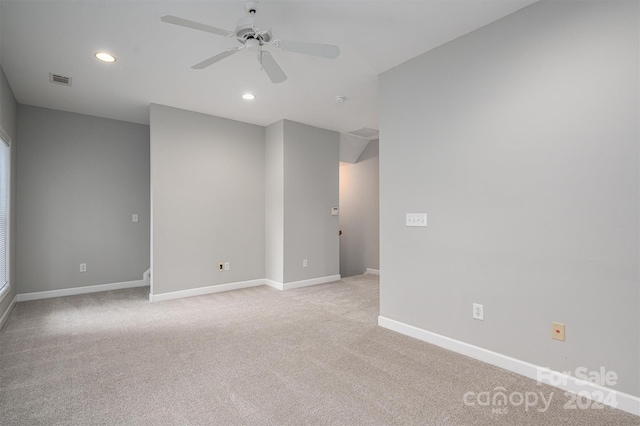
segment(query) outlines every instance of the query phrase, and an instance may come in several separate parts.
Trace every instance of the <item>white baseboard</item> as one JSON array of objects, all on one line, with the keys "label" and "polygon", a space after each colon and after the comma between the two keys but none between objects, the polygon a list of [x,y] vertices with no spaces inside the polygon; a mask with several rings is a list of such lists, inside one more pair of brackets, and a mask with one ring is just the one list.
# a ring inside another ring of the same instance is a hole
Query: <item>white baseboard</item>
[{"label": "white baseboard", "polygon": [[304,280],[287,283],[281,283],[273,280],[267,279],[264,280],[264,284],[271,287],[275,288],[279,290],[287,290],[304,287],[316,285],[338,281],[342,278],[339,274],[335,275]]},{"label": "white baseboard", "polygon": [[253,280],[215,285],[173,292],[158,294],[150,294],[149,297],[150,302],[157,302],[188,297],[198,296],[215,293],[257,286],[264,284],[264,279]]},{"label": "white baseboard", "polygon": [[366,268],[365,274],[380,275],[380,271],[377,269]]},{"label": "white baseboard", "polygon": [[131,288],[149,286],[144,280],[138,280],[134,281],[94,285],[82,287],[78,287],[56,290],[27,293],[17,294],[17,301],[20,302],[51,298],[68,296],[92,293]]},{"label": "white baseboard", "polygon": [[[380,315],[378,321],[379,326],[435,345],[487,363],[521,375],[534,380],[577,394],[582,391],[584,396],[591,395],[604,395],[603,399],[597,402],[640,416],[640,398],[632,395],[621,392],[593,383],[581,380],[577,378],[560,372],[550,371],[546,368],[542,367],[460,341],[415,327]],[[539,374],[542,370],[546,374]]]},{"label": "white baseboard", "polygon": [[265,277],[264,282],[264,284],[271,287],[275,288],[282,291],[284,290],[284,284],[273,280],[267,279]]},{"label": "white baseboard", "polygon": [[156,302],[215,293],[257,286],[262,285],[266,285],[281,290],[286,290],[320,284],[337,281],[340,279],[340,275],[329,276],[294,282],[284,284],[270,279],[261,279],[202,287],[197,288],[154,295],[150,294],[148,299],[152,302]]},{"label": "white baseboard", "polygon": [[0,319],[0,330],[1,330],[8,319],[14,307],[17,302],[17,296],[14,296],[13,300],[10,303],[8,307]]},{"label": "white baseboard", "polygon": [[287,290],[304,287],[316,285],[338,281],[342,278],[338,273],[337,275],[335,275],[304,280],[287,283],[283,283],[283,290]]}]

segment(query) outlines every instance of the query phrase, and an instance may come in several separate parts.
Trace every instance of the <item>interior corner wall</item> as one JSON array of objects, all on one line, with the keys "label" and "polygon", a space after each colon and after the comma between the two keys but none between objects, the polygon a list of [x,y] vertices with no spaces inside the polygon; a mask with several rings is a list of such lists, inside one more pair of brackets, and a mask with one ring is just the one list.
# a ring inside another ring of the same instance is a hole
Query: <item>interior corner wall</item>
[{"label": "interior corner wall", "polygon": [[[152,220],[152,294],[156,295],[224,284],[263,279],[265,270],[265,128],[259,126],[159,105],[152,104],[150,108]],[[230,262],[230,271],[218,271],[219,262]]]},{"label": "interior corner wall", "polygon": [[[284,284],[311,279],[335,276],[339,274],[339,225],[338,216],[331,216],[331,208],[339,205],[339,133],[287,120],[284,121]],[[303,259],[308,259],[308,267],[303,267]]]},{"label": "interior corner wall", "polygon": [[[639,170],[639,6],[637,2],[539,2],[381,74],[380,81],[381,190],[381,316],[553,370],[572,371],[579,367],[617,372],[619,380],[613,389],[640,397]],[[428,228],[404,227],[406,212],[428,212]],[[550,339],[551,321],[566,323],[566,342]],[[472,319],[473,302],[484,304],[484,322]]]},{"label": "interior corner wall", "polygon": [[284,121],[279,121],[267,127],[265,131],[265,278],[280,283],[284,283]]},{"label": "interior corner wall", "polygon": [[11,181],[10,244],[9,257],[10,263],[9,267],[10,275],[9,279],[10,285],[10,290],[0,303],[0,318],[2,318],[16,295],[16,254],[16,158],[17,136],[17,105],[16,100],[3,71],[0,67],[0,124],[11,139]]},{"label": "interior corner wall", "polygon": [[[142,280],[143,274],[149,267],[149,126],[25,105],[18,105],[17,185],[17,285],[19,294]],[[87,263],[87,272],[79,272],[80,263]],[[132,214],[138,214],[138,223],[132,222]]]},{"label": "interior corner wall", "polygon": [[356,163],[340,162],[340,211],[339,220],[342,233],[340,237],[340,276],[346,277],[365,273],[367,269],[379,270],[379,140],[374,140],[369,142]]}]

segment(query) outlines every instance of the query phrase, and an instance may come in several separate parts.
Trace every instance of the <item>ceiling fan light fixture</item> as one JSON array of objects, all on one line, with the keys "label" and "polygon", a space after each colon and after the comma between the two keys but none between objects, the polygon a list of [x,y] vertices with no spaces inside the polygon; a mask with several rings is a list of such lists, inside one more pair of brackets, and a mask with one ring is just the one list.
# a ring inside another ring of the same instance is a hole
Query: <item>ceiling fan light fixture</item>
[{"label": "ceiling fan light fixture", "polygon": [[253,38],[246,40],[245,45],[245,46],[248,50],[257,52],[260,49],[261,45],[260,46],[260,41],[254,38]]},{"label": "ceiling fan light fixture", "polygon": [[256,96],[250,93],[246,93],[242,95],[242,98],[246,100],[254,100]]},{"label": "ceiling fan light fixture", "polygon": [[116,57],[106,52],[97,52],[93,54],[97,59],[103,62],[110,63],[116,62]]}]

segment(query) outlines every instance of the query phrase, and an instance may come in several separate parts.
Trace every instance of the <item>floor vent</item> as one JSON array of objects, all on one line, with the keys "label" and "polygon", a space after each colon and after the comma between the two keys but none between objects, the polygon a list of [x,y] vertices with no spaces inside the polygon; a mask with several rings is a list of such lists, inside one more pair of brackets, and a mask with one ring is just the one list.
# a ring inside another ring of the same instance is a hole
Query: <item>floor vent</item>
[{"label": "floor vent", "polygon": [[67,86],[71,86],[71,82],[73,78],[64,76],[51,73],[49,73],[49,81],[56,84],[59,84]]}]

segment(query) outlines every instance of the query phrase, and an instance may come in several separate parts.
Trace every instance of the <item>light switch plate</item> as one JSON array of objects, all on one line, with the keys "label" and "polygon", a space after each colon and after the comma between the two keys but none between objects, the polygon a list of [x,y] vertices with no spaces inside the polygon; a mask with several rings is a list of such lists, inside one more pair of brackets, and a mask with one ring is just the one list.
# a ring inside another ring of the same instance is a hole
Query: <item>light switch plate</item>
[{"label": "light switch plate", "polygon": [[483,305],[481,304],[473,303],[473,312],[472,314],[474,319],[483,320]]},{"label": "light switch plate", "polygon": [[406,213],[406,227],[427,227],[427,213]]}]

